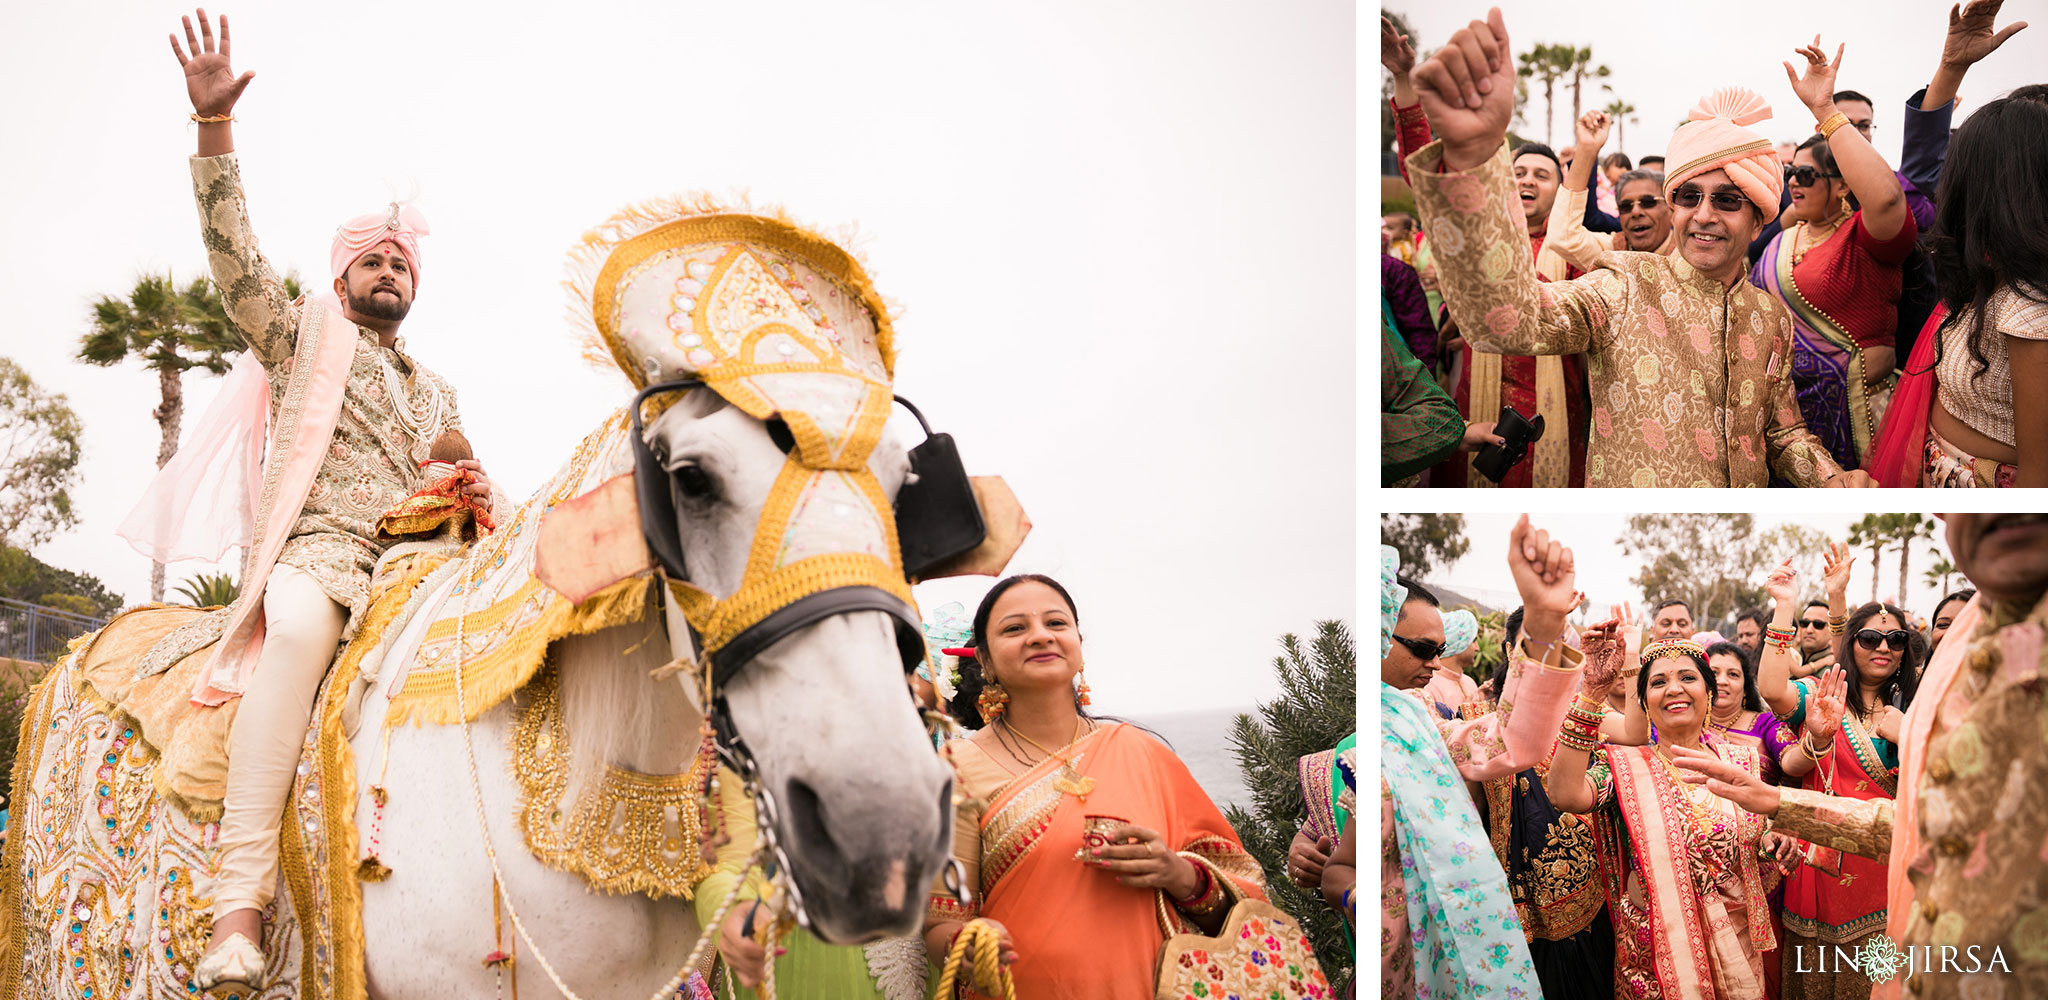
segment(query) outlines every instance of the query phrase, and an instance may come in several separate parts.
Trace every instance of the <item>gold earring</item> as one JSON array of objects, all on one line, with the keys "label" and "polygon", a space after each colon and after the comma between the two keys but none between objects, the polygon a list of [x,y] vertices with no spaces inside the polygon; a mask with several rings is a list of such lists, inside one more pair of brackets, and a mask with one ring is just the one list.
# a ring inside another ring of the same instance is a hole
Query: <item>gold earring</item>
[{"label": "gold earring", "polygon": [[1840,205],[1840,214],[1845,217],[1851,214],[1853,211],[1849,195],[1845,193],[1841,198]]},{"label": "gold earring", "polygon": [[1085,667],[1076,675],[1079,682],[1076,691],[1078,704],[1085,707],[1091,704],[1090,688],[1085,679]]},{"label": "gold earring", "polygon": [[989,673],[987,682],[976,700],[976,706],[985,723],[993,723],[1004,713],[1009,697],[1007,691]]}]

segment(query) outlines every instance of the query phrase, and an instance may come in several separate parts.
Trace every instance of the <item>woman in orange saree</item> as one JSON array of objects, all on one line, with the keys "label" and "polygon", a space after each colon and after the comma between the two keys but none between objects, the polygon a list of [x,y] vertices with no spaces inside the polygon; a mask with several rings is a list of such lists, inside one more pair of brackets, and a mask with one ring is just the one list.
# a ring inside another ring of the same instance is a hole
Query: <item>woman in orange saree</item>
[{"label": "woman in orange saree", "polygon": [[[988,723],[971,737],[948,744],[958,776],[954,848],[973,898],[963,907],[942,886],[934,891],[924,929],[933,964],[941,964],[965,922],[978,917],[1000,925],[1003,955],[1020,998],[1151,997],[1158,957],[1168,934],[1215,932],[1237,899],[1264,898],[1262,871],[1174,752],[1140,728],[1083,715],[1074,683],[1083,665],[1072,603],[1062,587],[1045,577],[1007,578],[991,591],[975,615],[976,660],[990,676],[977,707]],[[1263,973],[1284,979],[1287,969]]]}]

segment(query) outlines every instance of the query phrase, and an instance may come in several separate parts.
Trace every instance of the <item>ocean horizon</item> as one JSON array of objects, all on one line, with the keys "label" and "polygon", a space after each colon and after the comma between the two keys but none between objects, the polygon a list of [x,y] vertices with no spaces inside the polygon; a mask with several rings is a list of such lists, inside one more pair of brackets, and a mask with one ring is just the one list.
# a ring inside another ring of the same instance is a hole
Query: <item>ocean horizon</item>
[{"label": "ocean horizon", "polygon": [[1235,716],[1249,713],[1257,718],[1255,705],[1240,708],[1203,709],[1182,712],[1134,714],[1122,717],[1151,729],[1166,739],[1219,809],[1234,804],[1251,811],[1255,804],[1229,740],[1229,735]]}]

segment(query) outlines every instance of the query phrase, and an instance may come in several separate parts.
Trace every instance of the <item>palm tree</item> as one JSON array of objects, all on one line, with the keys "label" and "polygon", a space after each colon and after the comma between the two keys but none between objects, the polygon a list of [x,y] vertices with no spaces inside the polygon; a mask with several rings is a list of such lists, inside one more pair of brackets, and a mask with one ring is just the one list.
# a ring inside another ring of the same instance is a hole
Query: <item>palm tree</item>
[{"label": "palm tree", "polygon": [[1899,548],[1899,579],[1898,600],[1904,604],[1909,574],[1910,551],[1914,543],[1933,536],[1935,523],[1925,515],[1916,513],[1886,515],[1891,521],[1891,536]]},{"label": "palm tree", "polygon": [[[1564,73],[1570,76],[1572,97],[1572,121],[1576,122],[1581,114],[1581,87],[1586,78],[1602,79],[1611,75],[1611,70],[1605,65],[1593,65],[1590,47],[1562,46],[1560,52]],[[1602,82],[1601,89],[1611,92],[1613,87]]]},{"label": "palm tree", "polygon": [[1939,549],[1931,549],[1929,553],[1936,557],[1936,561],[1924,571],[1923,577],[1927,583],[1937,587],[1940,594],[1945,595],[1950,592],[1949,582],[1956,572],[1956,568],[1947,556],[1941,553]]},{"label": "palm tree", "polygon": [[1543,87],[1546,109],[1545,131],[1544,136],[1546,145],[1553,145],[1552,138],[1554,119],[1554,84],[1566,74],[1565,56],[1571,50],[1567,47],[1538,43],[1530,51],[1519,55],[1518,76],[1540,81]]},{"label": "palm tree", "polygon": [[233,603],[239,594],[239,586],[227,572],[201,573],[179,586],[176,591],[192,606],[202,608],[223,607]]},{"label": "palm tree", "polygon": [[1878,576],[1883,549],[1890,536],[1883,526],[1886,515],[1868,514],[1852,524],[1846,542],[1852,548],[1869,547],[1871,555],[1872,588],[1870,602],[1877,601]]},{"label": "palm tree", "polygon": [[1620,150],[1625,148],[1624,122],[1640,121],[1636,114],[1637,108],[1633,105],[1618,98],[1601,110],[1610,116],[1615,125],[1616,137],[1615,149]]},{"label": "palm tree", "polygon": [[[90,329],[81,339],[78,359],[107,368],[133,357],[158,373],[160,402],[151,413],[161,428],[157,467],[161,468],[176,453],[184,404],[182,377],[186,370],[199,367],[219,376],[231,367],[230,354],[243,348],[242,341],[227,319],[218,290],[205,278],[196,279],[180,290],[169,275],[144,274],[124,300],[104,295],[93,306]],[[164,592],[164,566],[155,562],[151,577],[151,601],[162,601]]]}]

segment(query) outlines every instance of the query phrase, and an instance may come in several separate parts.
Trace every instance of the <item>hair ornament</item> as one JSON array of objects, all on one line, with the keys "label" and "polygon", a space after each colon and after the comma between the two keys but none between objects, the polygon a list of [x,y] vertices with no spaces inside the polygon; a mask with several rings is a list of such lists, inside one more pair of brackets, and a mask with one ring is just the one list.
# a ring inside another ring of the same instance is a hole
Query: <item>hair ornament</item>
[{"label": "hair ornament", "polygon": [[1687,655],[1704,660],[1706,656],[1705,649],[1697,642],[1691,639],[1665,639],[1652,643],[1643,649],[1639,660],[1645,667],[1659,657],[1670,655]]}]

